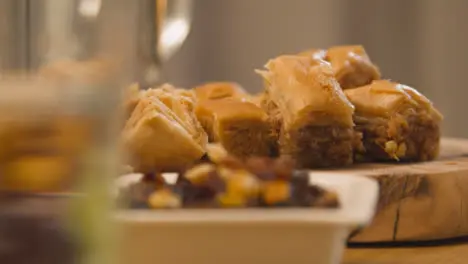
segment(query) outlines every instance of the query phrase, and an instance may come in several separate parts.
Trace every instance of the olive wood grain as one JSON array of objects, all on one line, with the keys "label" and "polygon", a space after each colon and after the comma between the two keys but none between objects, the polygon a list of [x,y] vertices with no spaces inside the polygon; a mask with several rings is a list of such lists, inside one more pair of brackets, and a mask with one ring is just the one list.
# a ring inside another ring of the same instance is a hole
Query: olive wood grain
[{"label": "olive wood grain", "polygon": [[443,239],[468,235],[468,139],[443,138],[441,142],[441,153],[439,158],[435,161],[420,163],[388,164],[364,164],[337,171],[348,173],[365,175],[376,179],[379,183],[380,193],[377,211],[373,221],[370,225],[356,233],[350,238],[350,242],[378,242],[401,241],[422,241]]}]

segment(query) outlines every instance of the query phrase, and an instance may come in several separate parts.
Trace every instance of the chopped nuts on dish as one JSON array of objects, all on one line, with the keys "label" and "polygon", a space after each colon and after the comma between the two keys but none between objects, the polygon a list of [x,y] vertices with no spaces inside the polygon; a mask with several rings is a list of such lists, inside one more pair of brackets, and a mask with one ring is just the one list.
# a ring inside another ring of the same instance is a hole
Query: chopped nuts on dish
[{"label": "chopped nuts on dish", "polygon": [[190,169],[185,172],[185,178],[191,182],[195,184],[203,182],[207,179],[210,173],[215,171],[216,170],[215,166],[211,164],[205,163],[206,164],[201,164],[194,167]]},{"label": "chopped nuts on dish", "polygon": [[273,205],[283,203],[285,203],[289,201],[291,196],[291,190],[290,185],[289,183],[285,181],[276,180],[274,181],[264,183],[261,194],[262,194],[262,199],[265,204],[269,205]]},{"label": "chopped nuts on dish", "polygon": [[153,208],[176,208],[181,207],[182,203],[182,199],[176,194],[170,190],[168,189],[163,189],[153,192],[149,197],[149,205]]},{"label": "chopped nuts on dish", "polygon": [[[131,201],[125,203],[131,208],[152,208],[156,209],[185,208],[228,208],[294,206],[299,207],[311,207],[316,206],[333,208],[339,206],[339,201],[335,194],[314,185],[310,185],[309,175],[307,171],[295,171],[293,162],[286,157],[276,159],[266,158],[253,158],[242,161],[230,156],[219,160],[217,164],[205,163],[198,164],[179,174],[177,181],[172,185],[164,182],[160,174],[146,175],[142,181],[130,186],[122,192],[122,198]],[[141,205],[142,200],[146,201],[146,206]]]}]

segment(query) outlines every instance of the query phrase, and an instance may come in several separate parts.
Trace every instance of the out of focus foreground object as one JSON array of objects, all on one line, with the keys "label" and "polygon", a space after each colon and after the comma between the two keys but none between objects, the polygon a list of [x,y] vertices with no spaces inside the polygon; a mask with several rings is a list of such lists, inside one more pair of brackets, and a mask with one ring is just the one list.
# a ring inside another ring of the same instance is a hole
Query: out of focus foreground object
[{"label": "out of focus foreground object", "polygon": [[139,10],[133,1],[119,0],[35,0],[29,1],[5,0],[0,3],[0,128],[0,245],[0,264],[83,264],[112,264],[112,227],[110,220],[111,198],[107,188],[117,173],[119,153],[117,146],[118,129],[121,115],[119,111],[122,88],[130,82],[136,58],[135,52],[136,20]]},{"label": "out of focus foreground object", "polygon": [[1,42],[0,49],[0,69],[11,68],[22,68],[27,67],[28,61],[28,54],[24,52],[26,50],[27,42],[26,43],[27,35],[27,0],[4,0],[0,2],[0,38]]},{"label": "out of focus foreground object", "polygon": [[[97,49],[93,39],[101,37],[103,32],[96,27],[96,18],[103,12],[117,8],[120,4],[116,2],[109,7],[105,7],[107,0],[15,0],[5,0],[0,3],[0,35],[2,42],[0,49],[0,68],[37,68],[46,62],[55,60],[59,58],[86,58]],[[161,83],[161,70],[162,64],[178,51],[190,32],[193,4],[193,0],[141,0],[126,4],[139,11],[132,24],[132,34],[121,37],[122,44],[115,40],[108,43],[107,49],[116,49],[115,46],[128,45],[129,42],[134,42],[133,54],[128,57],[138,61],[129,71],[146,87]],[[116,21],[116,25],[110,25],[122,33],[127,32],[130,24],[124,24],[130,14],[121,14],[122,19]]]}]

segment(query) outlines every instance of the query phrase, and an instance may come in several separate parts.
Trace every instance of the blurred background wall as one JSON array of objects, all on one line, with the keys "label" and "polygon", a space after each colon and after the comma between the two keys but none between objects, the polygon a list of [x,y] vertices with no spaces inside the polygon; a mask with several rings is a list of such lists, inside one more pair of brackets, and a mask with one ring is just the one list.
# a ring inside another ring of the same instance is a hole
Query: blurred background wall
[{"label": "blurred background wall", "polygon": [[255,92],[261,89],[260,78],[255,75],[253,69],[261,67],[270,58],[283,53],[293,53],[309,48],[345,44],[363,44],[374,62],[379,65],[384,76],[415,87],[432,99],[445,116],[444,133],[450,136],[468,137],[468,123],[464,120],[468,112],[468,92],[465,87],[465,76],[468,76],[468,15],[468,1],[464,0],[255,0],[196,0],[192,31],[182,49],[167,63],[165,70],[168,80],[180,86],[191,87],[202,82],[218,80],[237,81],[250,91]]}]

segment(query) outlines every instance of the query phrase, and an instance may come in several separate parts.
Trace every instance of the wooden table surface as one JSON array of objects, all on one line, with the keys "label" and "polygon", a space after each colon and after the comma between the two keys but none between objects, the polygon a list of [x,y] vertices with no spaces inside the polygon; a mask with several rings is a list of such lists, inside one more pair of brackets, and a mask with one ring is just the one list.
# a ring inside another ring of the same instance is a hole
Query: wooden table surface
[{"label": "wooden table surface", "polygon": [[436,243],[414,244],[408,245],[386,246],[379,246],[371,245],[354,247],[352,246],[346,250],[343,262],[343,264],[468,264],[468,237],[466,238],[454,239]]}]

